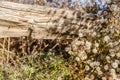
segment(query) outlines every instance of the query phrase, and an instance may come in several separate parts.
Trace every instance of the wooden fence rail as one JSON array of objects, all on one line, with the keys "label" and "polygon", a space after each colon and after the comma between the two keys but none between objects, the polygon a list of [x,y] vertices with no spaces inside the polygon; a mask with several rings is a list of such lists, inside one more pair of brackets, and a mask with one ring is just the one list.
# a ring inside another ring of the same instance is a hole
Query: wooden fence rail
[{"label": "wooden fence rail", "polygon": [[0,38],[10,37],[14,37],[29,36],[33,38],[40,39],[59,39],[57,38],[62,39],[70,39],[71,37],[67,35],[74,34],[75,34],[79,31],[76,31],[79,29],[80,25],[85,25],[89,27],[90,29],[94,24],[96,20],[97,25],[98,23],[96,19],[95,21],[96,15],[84,13],[84,15],[82,12],[67,10],[63,9],[59,9],[42,6],[34,5],[20,4],[11,2],[1,1],[0,2]]},{"label": "wooden fence rail", "polygon": [[[62,24],[64,23],[65,18],[70,19],[71,17],[71,19],[75,17],[75,14],[73,17],[74,12],[68,10],[66,11],[62,9],[51,8],[43,6],[29,5],[15,3],[3,1],[0,1],[0,38],[7,37],[12,37],[29,36],[31,33],[32,38],[43,39],[53,39],[58,37],[58,33],[52,30],[56,30],[56,31],[60,32],[62,28],[61,25]],[[52,31],[52,33],[50,32]],[[54,33],[56,34],[53,34]]]}]

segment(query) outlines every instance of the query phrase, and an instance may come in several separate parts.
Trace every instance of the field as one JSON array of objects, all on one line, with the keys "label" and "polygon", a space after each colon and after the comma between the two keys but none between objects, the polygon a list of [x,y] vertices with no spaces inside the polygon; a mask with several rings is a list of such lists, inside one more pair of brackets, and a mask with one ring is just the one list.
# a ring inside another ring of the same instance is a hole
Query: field
[{"label": "field", "polygon": [[[116,0],[110,3],[105,4],[102,8],[96,5],[91,5],[87,7],[83,8],[77,7],[77,5],[79,5],[74,3],[74,6],[69,6],[64,2],[60,4],[55,6],[55,4],[53,5],[54,1],[49,3],[43,4],[41,0],[36,1],[32,2],[28,2],[30,4],[32,4],[35,8],[30,10],[31,14],[28,12],[26,12],[28,18],[33,19],[28,16],[29,15],[33,16],[33,12],[35,16],[35,14],[40,14],[37,12],[38,8],[37,9],[36,6],[40,5],[45,6],[50,6],[46,9],[44,10],[51,10],[47,16],[54,17],[56,16],[59,17],[55,20],[53,20],[53,23],[57,23],[54,27],[52,23],[52,28],[56,27],[63,27],[59,29],[48,29],[49,34],[54,35],[60,35],[55,38],[55,36],[53,40],[50,36],[43,39],[40,37],[40,39],[34,37],[33,33],[32,32],[29,36],[11,37],[1,37],[0,40],[0,80],[120,80],[120,5],[119,1]],[[5,16],[4,18],[0,16],[0,28],[4,24],[6,27],[6,24],[2,23],[3,21],[4,23]],[[0,13],[4,16],[1,12],[10,9],[0,6]],[[52,10],[56,10],[56,13],[62,11],[65,13],[61,13],[57,14],[51,16],[52,12]],[[7,20],[16,21],[17,19],[18,18],[14,17],[15,20],[11,20],[11,13]],[[30,23],[28,22],[24,25],[26,28],[26,24],[32,24],[35,22],[31,21]],[[22,5],[22,7],[15,10],[17,10],[16,12],[22,8],[23,9],[24,9]],[[20,2],[18,3],[24,3],[24,6],[27,2],[21,2]],[[8,11],[10,12],[4,12],[7,14],[13,11]],[[39,25],[35,26],[35,28],[41,25],[40,23]],[[39,16],[36,18],[35,19],[39,19]],[[1,29],[0,35],[3,35],[1,34],[2,30]],[[48,22],[52,22],[52,18],[51,20]],[[41,34],[37,35],[37,36],[41,36]],[[50,7],[54,7],[56,8],[49,8]],[[17,0],[13,2],[19,2],[17,1]],[[26,10],[29,8],[25,8]],[[15,14],[13,15],[19,16]],[[34,30],[32,27],[33,31],[34,33]],[[43,36],[46,35],[45,33]],[[46,26],[47,27],[51,25]],[[44,13],[39,13],[42,14]]]}]

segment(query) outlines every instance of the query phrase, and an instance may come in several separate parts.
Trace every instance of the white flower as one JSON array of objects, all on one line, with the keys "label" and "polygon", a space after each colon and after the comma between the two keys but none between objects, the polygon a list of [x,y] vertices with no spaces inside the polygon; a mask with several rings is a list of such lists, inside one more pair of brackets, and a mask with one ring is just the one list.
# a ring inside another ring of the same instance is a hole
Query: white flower
[{"label": "white flower", "polygon": [[86,55],[85,51],[81,51],[78,53],[78,57],[82,60],[88,59],[87,58],[87,53]]},{"label": "white flower", "polygon": [[92,44],[91,42],[86,41],[85,46],[85,48],[89,50],[91,48]]},{"label": "white flower", "polygon": [[88,53],[92,52],[91,51],[90,49],[85,51]]},{"label": "white flower", "polygon": [[118,64],[120,64],[120,60],[116,60],[114,61]]},{"label": "white flower", "polygon": [[110,61],[110,57],[108,56],[106,56],[106,60],[109,61]]},{"label": "white flower", "polygon": [[107,42],[111,39],[110,38],[109,36],[105,36],[104,39],[105,42]]},{"label": "white flower", "polygon": [[78,57],[82,57],[82,56],[84,53],[84,51],[80,51],[78,54]]},{"label": "white flower", "polygon": [[102,77],[102,80],[107,80],[107,78],[106,77]]},{"label": "white flower", "polygon": [[99,71],[102,69],[99,67],[97,67],[96,70]]},{"label": "white flower", "polygon": [[81,58],[81,60],[83,60],[87,59],[87,55],[85,53]]},{"label": "white flower", "polygon": [[90,80],[89,75],[86,75],[84,79],[85,80]]},{"label": "white flower", "polygon": [[80,58],[78,57],[75,58],[76,61],[80,61]]},{"label": "white flower", "polygon": [[70,47],[66,47],[65,50],[65,51],[69,52],[67,51],[71,51],[71,48]]},{"label": "white flower", "polygon": [[99,66],[100,64],[101,63],[97,61],[95,62],[96,66]]},{"label": "white flower", "polygon": [[98,71],[98,75],[102,75],[104,73],[102,71]]},{"label": "white flower", "polygon": [[115,53],[114,52],[110,52],[110,56],[113,57],[115,57]]},{"label": "white flower", "polygon": [[91,67],[94,67],[94,63],[92,61],[90,64]]},{"label": "white flower", "polygon": [[93,32],[92,37],[95,37],[97,35],[96,32]]},{"label": "white flower", "polygon": [[94,80],[95,76],[94,75],[90,75],[90,79],[93,80]]},{"label": "white flower", "polygon": [[68,51],[69,54],[72,55],[72,51]]},{"label": "white flower", "polygon": [[84,45],[86,43],[83,41],[81,41],[81,45]]},{"label": "white flower", "polygon": [[108,64],[107,66],[106,64],[104,67],[105,70],[108,70],[109,68]]},{"label": "white flower", "polygon": [[87,71],[91,69],[90,68],[89,66],[85,66],[85,70]]},{"label": "white flower", "polygon": [[75,51],[79,48],[78,47],[74,45],[72,46],[73,50],[74,51]]},{"label": "white flower", "polygon": [[116,55],[119,59],[120,57],[120,53],[119,51]]},{"label": "white flower", "polygon": [[95,43],[95,47],[99,47],[99,43]]},{"label": "white flower", "polygon": [[79,46],[80,45],[84,45],[84,41],[75,41],[75,45]]},{"label": "white flower", "polygon": [[92,61],[91,60],[87,60],[87,62],[89,65]]},{"label": "white flower", "polygon": [[98,52],[96,48],[95,48],[91,51],[96,54]]},{"label": "white flower", "polygon": [[76,40],[75,45],[79,46],[81,43],[81,41],[77,41]]},{"label": "white flower", "polygon": [[91,67],[95,67],[99,66],[100,63],[95,61],[93,62],[91,62],[90,65]]},{"label": "white flower", "polygon": [[112,0],[107,0],[105,1],[109,4],[112,3]]},{"label": "white flower", "polygon": [[112,76],[111,75],[112,79],[112,80],[116,80],[117,78],[116,72],[115,69],[110,69],[110,73]]},{"label": "white flower", "polygon": [[80,36],[78,37],[83,37],[83,34],[81,33],[77,34]]},{"label": "white flower", "polygon": [[109,72],[112,73],[116,73],[115,69],[110,69]]},{"label": "white flower", "polygon": [[113,69],[114,68],[118,68],[118,63],[114,62],[112,64]]},{"label": "white flower", "polygon": [[113,46],[113,43],[109,42],[108,47],[109,45],[112,49]]}]

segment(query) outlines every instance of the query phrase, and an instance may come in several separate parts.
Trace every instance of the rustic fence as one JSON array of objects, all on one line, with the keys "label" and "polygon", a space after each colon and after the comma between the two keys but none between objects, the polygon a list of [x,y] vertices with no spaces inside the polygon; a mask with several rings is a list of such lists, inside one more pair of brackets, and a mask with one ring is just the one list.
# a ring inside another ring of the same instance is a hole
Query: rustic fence
[{"label": "rustic fence", "polygon": [[[34,5],[28,5],[15,3],[3,1],[0,1],[0,38],[9,37],[16,37],[27,36],[38,39],[57,39],[55,38],[64,39],[68,39],[72,38],[72,35],[76,35],[77,34],[79,29],[81,25],[85,26],[89,26],[89,29],[92,25],[93,26],[98,23],[97,21],[101,19],[102,21],[102,17],[100,17],[94,14],[87,13],[83,13],[79,11],[74,11],[62,9],[59,9],[42,6]],[[108,12],[107,15],[108,16],[113,20],[110,21],[114,22],[115,18],[110,16]],[[112,23],[108,23],[108,25],[112,26]],[[99,22],[100,24],[102,23],[100,22]],[[106,13],[105,14],[106,16]]]},{"label": "rustic fence", "polygon": [[[33,38],[41,39],[46,39],[61,38],[67,38],[66,36],[62,36],[67,30],[72,28],[72,26],[67,26],[72,22],[73,24],[71,25],[75,24],[74,27],[74,29],[78,27],[80,24],[77,25],[76,22],[79,17],[82,14],[78,14],[78,12],[68,10],[52,8],[40,6],[32,5],[27,5],[15,3],[10,2],[0,1],[0,34],[0,38],[5,37],[14,37],[27,36],[31,36]],[[89,17],[91,15],[87,15],[87,14],[82,17],[88,16]]]}]

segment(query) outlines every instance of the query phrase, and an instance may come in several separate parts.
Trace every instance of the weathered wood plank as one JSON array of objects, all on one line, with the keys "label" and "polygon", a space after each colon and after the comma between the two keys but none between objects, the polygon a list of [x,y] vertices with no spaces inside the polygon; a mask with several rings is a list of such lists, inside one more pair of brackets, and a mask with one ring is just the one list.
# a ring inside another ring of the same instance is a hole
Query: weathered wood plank
[{"label": "weathered wood plank", "polygon": [[59,30],[59,26],[56,27],[56,24],[60,24],[64,21],[59,21],[56,23],[53,22],[56,20],[61,20],[59,19],[63,17],[61,16],[66,16],[68,18],[73,18],[73,12],[68,10],[69,11],[66,11],[62,9],[50,8],[43,6],[45,7],[41,6],[31,5],[27,5],[15,3],[3,1],[0,1],[0,38],[7,37],[13,37],[28,36],[29,30],[27,29],[32,28],[33,30],[33,32],[31,36],[34,38],[47,39],[49,38],[50,39],[56,38],[57,34],[55,35],[51,34],[48,30],[52,28],[58,28]]},{"label": "weathered wood plank", "polygon": [[[75,30],[75,29],[77,30],[81,24],[84,25],[92,26],[89,20],[86,25],[86,20],[88,20],[89,19],[82,20],[82,18],[81,17],[92,19],[91,16],[92,15],[86,14],[81,16],[81,15],[80,14],[82,13],[69,10],[59,9],[47,7],[43,6],[22,4],[15,3],[3,1],[0,1],[0,28],[1,26],[0,35],[1,35],[0,38],[7,37],[13,37],[28,36],[30,33],[29,29],[32,29],[31,37],[33,38],[42,39],[54,39],[58,38],[63,39],[67,39],[70,37],[63,36],[59,36],[68,30],[72,30],[70,33],[74,34],[76,31],[72,31]],[[2,29],[3,26],[3,31]],[[93,15],[92,17],[94,17]]]},{"label": "weathered wood plank", "polygon": [[0,38],[12,37],[16,37],[25,36],[29,35],[29,34],[28,30],[16,28],[9,28],[4,26],[0,26]]}]

